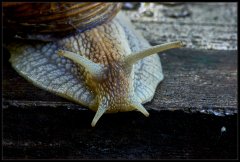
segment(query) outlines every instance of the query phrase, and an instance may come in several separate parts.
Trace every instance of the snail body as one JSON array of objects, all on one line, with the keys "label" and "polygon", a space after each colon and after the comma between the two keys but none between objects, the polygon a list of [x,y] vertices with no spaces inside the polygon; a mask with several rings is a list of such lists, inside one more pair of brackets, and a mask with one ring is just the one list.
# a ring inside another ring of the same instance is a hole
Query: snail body
[{"label": "snail body", "polygon": [[101,116],[105,113],[110,113],[123,112],[137,110],[144,114],[145,116],[149,116],[149,114],[142,105],[142,104],[152,100],[157,86],[163,78],[162,68],[159,56],[155,54],[160,51],[180,47],[182,43],[178,42],[170,43],[158,46],[151,47],[147,41],[138,33],[134,29],[130,22],[120,11],[113,19],[83,32],[77,32],[52,42],[26,41],[21,41],[11,42],[8,46],[11,56],[10,61],[14,69],[23,77],[37,86],[43,89],[87,107],[96,112],[93,120],[91,124],[94,127]]}]

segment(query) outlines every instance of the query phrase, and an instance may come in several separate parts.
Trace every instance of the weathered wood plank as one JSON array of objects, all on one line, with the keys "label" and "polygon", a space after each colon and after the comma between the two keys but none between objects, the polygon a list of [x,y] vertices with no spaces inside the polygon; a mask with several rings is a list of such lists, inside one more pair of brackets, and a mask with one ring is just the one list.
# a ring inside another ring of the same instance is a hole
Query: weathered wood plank
[{"label": "weathered wood plank", "polygon": [[[90,124],[93,117],[94,113],[90,111],[84,111],[70,110],[60,107],[57,109],[49,109],[49,107],[44,107],[32,109],[21,109],[14,107],[8,109],[4,109],[3,122],[3,158],[6,159],[237,159],[237,115],[233,115],[222,117],[197,113],[190,114],[179,111],[172,112],[168,111],[157,112],[151,109],[149,119],[138,113],[132,112],[112,114],[105,114],[100,120],[96,128],[92,128]],[[226,128],[226,132],[221,132],[222,128]]]},{"label": "weathered wood plank", "polygon": [[181,109],[192,112],[197,111],[207,113],[213,113],[216,115],[220,115],[237,113],[237,51],[216,51],[198,50],[183,49],[179,50],[172,50],[161,55],[161,59],[165,76],[165,79],[157,89],[154,100],[145,107],[149,108],[161,110],[162,108],[170,110]]},{"label": "weathered wood plank", "polygon": [[[213,113],[216,115],[228,115],[237,113],[237,51],[211,51],[203,50],[181,49],[177,49],[175,50],[170,50],[160,55],[165,77],[164,81],[157,87],[156,93],[152,102],[146,104],[146,109],[153,109],[158,111],[163,110],[183,110],[186,112],[192,112]],[[75,109],[86,110],[86,108],[68,101],[62,98],[42,90],[32,85],[17,74],[11,67],[6,58],[4,59],[3,80],[3,91],[4,107],[12,106],[25,107],[44,106],[55,107],[62,106]]]}]

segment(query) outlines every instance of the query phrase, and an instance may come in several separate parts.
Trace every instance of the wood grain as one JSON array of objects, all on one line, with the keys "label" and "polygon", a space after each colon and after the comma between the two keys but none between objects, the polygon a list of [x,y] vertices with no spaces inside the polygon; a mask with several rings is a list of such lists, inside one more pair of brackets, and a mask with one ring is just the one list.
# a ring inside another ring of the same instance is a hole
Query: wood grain
[{"label": "wood grain", "polygon": [[[134,112],[111,114],[105,114],[100,120],[95,128],[92,128],[90,124],[95,113],[87,111],[68,110],[62,107],[54,109],[47,107],[35,107],[35,109],[21,109],[14,107],[8,109],[4,109],[3,122],[3,159],[107,159],[134,159],[200,159],[237,159],[237,115],[227,116],[223,117],[198,113],[194,113],[190,114],[179,111],[172,112],[168,111],[159,111],[149,110],[150,115],[148,119],[141,114]],[[221,132],[222,127],[226,127],[226,132]]]}]

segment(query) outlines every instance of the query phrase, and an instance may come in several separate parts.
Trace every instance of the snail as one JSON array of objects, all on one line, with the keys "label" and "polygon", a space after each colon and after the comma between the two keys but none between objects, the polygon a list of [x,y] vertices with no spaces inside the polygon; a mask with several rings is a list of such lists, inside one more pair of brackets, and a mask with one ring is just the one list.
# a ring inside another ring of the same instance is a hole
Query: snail
[{"label": "snail", "polygon": [[[158,53],[169,49],[182,47],[182,43],[178,41],[155,46],[151,46],[143,36],[135,30],[129,19],[121,11],[121,3],[56,3],[20,3],[16,4],[3,3],[3,8],[5,28],[15,32],[18,38],[11,41],[6,45],[11,55],[9,60],[13,68],[23,77],[36,86],[81,105],[83,105],[96,112],[91,124],[93,128],[104,113],[111,113],[131,111],[135,110],[139,111],[147,117],[149,114],[142,104],[151,101],[154,95],[156,87],[163,79],[162,67]],[[36,7],[40,8],[36,13]],[[32,9],[32,12],[25,12]]]}]

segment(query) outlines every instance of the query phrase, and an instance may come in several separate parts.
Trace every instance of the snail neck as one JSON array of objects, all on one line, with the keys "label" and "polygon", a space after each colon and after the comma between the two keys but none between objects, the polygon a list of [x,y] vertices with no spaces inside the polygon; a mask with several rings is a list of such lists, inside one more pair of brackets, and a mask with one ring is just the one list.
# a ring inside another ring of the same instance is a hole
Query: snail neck
[{"label": "snail neck", "polygon": [[96,96],[102,96],[106,97],[109,102],[108,111],[107,109],[108,112],[129,111],[129,107],[128,107],[127,103],[130,103],[129,98],[134,95],[133,92],[133,82],[131,79],[131,73],[127,72],[122,63],[114,63],[116,64],[111,64],[105,74],[103,80],[99,81],[97,86],[96,91],[97,89]]}]

